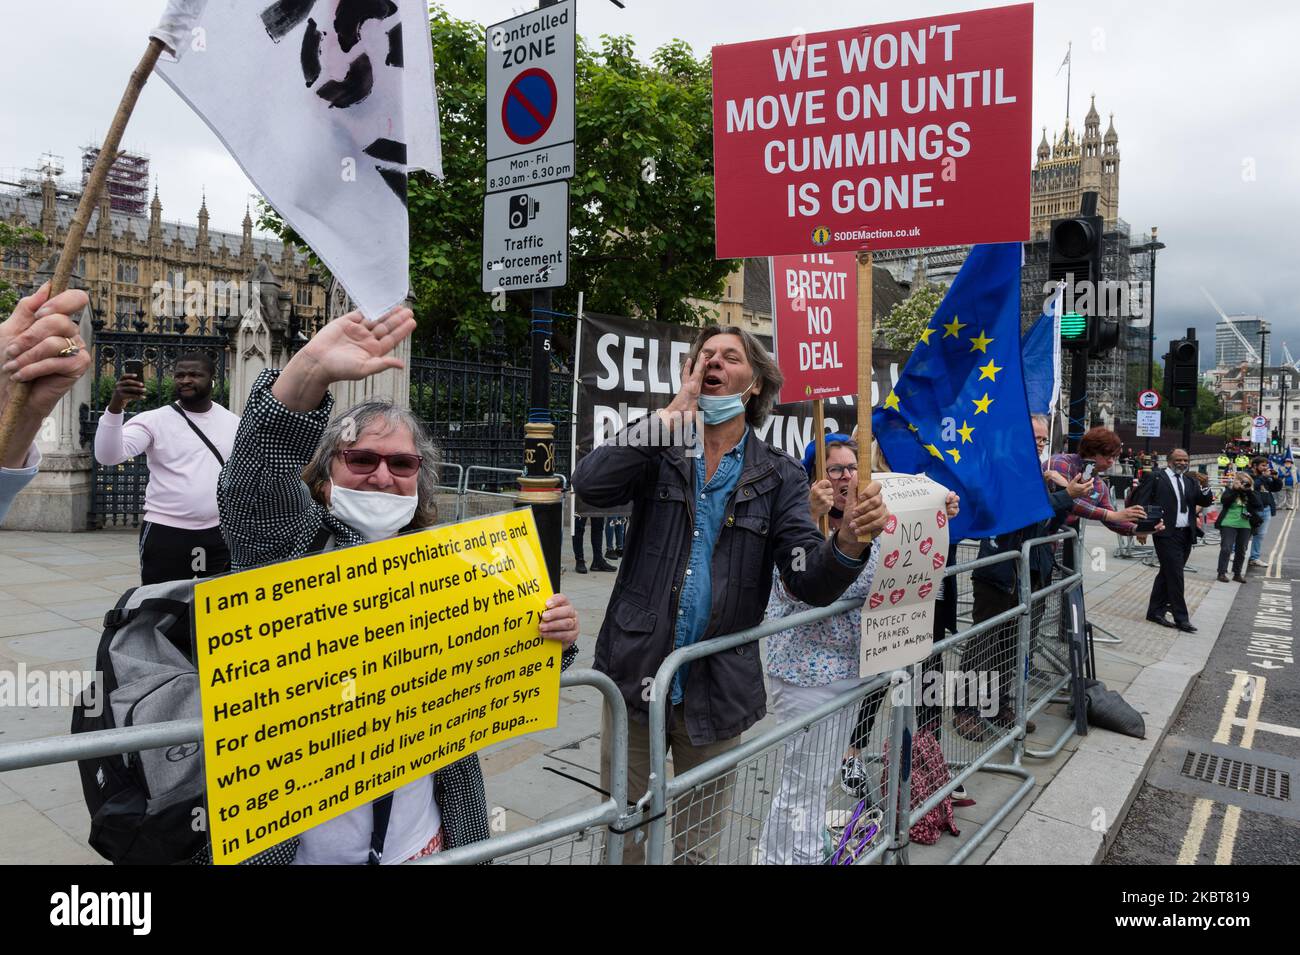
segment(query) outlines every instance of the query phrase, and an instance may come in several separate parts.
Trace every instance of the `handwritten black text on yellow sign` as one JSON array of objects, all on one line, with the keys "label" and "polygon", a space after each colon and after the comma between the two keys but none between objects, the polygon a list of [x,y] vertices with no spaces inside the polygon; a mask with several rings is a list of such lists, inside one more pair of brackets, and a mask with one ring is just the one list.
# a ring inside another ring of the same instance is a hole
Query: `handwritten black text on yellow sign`
[{"label": "handwritten black text on yellow sign", "polygon": [[531,510],[525,509],[272,565],[199,583],[195,591],[195,630],[201,690],[209,820],[214,862],[236,863],[499,740],[556,725],[561,645],[538,634],[539,622],[550,588]]}]

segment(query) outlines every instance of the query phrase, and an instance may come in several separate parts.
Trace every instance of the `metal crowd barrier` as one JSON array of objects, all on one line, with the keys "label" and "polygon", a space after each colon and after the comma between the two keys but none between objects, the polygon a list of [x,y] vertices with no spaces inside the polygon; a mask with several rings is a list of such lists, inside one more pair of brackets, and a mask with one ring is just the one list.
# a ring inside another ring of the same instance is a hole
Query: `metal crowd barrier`
[{"label": "metal crowd barrier", "polygon": [[[666,713],[674,675],[687,662],[723,652],[758,652],[757,643],[770,635],[861,608],[862,598],[843,600],[674,651],[658,668],[651,691],[648,790],[628,804],[628,714],[620,691],[608,676],[588,669],[562,673],[561,686],[592,686],[602,694],[610,730],[610,792],[598,805],[479,843],[449,850],[412,864],[524,864],[621,863],[626,856],[653,864],[678,861],[734,864],[836,858],[854,864],[907,863],[911,827],[977,772],[1010,775],[1022,781],[985,823],[964,839],[951,863],[962,863],[1035,786],[1034,776],[1021,765],[1025,756],[1047,758],[1058,754],[1075,730],[1073,722],[1046,752],[1026,749],[1026,723],[1069,685],[1072,675],[1063,595],[1083,580],[1078,569],[1035,591],[1028,571],[1031,547],[1065,541],[1075,549],[1075,568],[1083,566],[1081,542],[1073,530],[1026,542],[1020,551],[957,564],[946,569],[962,594],[961,579],[981,567],[1018,560],[1021,581],[1015,604],[937,643],[926,662],[863,680],[793,719],[760,726],[751,738],[669,778]],[[201,720],[191,720],[0,744],[0,772],[201,741]],[[1009,694],[998,685],[999,706],[989,715],[950,699],[948,673],[977,672],[982,669],[1015,674]],[[935,734],[949,769],[949,780],[916,806],[912,788],[913,742],[921,731]],[[852,793],[839,785],[839,767],[851,743],[863,771]],[[944,691],[937,703],[931,695],[934,672],[943,673]]]}]

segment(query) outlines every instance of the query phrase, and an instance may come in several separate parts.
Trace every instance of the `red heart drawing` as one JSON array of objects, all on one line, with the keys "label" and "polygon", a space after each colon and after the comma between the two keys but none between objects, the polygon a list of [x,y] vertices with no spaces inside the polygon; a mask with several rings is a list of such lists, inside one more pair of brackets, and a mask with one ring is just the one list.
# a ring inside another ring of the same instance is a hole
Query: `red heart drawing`
[{"label": "red heart drawing", "polygon": [[919,548],[922,554],[928,554],[933,546],[933,538],[927,538],[919,544]]},{"label": "red heart drawing", "polygon": [[890,515],[884,526],[884,530],[886,534],[893,534],[897,527],[897,519],[895,515]]},{"label": "red heart drawing", "polygon": [[883,594],[879,593],[873,593],[869,599],[869,605],[871,609],[876,609],[882,604],[885,598]]},{"label": "red heart drawing", "polygon": [[890,595],[890,600],[891,604],[896,604],[905,596],[905,589],[897,589],[899,590],[892,591]]},{"label": "red heart drawing", "polygon": [[918,595],[924,599],[932,592],[933,588],[932,584],[927,582],[918,589]]},{"label": "red heart drawing", "polygon": [[899,559],[900,551],[897,549],[885,556],[884,563],[887,568],[893,568]]},{"label": "red heart drawing", "polygon": [[945,561],[945,554],[938,552],[936,552],[933,558],[933,566],[936,570],[942,567]]},{"label": "red heart drawing", "polygon": [[936,520],[937,526],[941,528],[945,526],[947,522],[947,516],[945,511],[941,510],[936,513]]}]

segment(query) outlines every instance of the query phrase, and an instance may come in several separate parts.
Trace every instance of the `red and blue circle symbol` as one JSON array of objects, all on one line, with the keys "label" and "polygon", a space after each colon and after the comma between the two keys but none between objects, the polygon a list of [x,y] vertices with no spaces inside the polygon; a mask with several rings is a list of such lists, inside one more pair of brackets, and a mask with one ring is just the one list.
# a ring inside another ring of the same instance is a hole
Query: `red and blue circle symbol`
[{"label": "red and blue circle symbol", "polygon": [[534,143],[546,133],[555,118],[558,102],[557,86],[549,73],[539,68],[532,68],[522,72],[512,80],[507,88],[502,102],[501,113],[504,130],[511,140],[522,145]]}]

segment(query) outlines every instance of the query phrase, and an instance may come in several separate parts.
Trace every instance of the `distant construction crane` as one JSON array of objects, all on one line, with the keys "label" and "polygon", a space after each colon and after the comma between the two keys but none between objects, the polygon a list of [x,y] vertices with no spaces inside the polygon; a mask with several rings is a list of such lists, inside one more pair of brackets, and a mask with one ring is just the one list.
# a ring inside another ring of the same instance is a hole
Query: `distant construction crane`
[{"label": "distant construction crane", "polygon": [[1295,360],[1288,348],[1287,343],[1283,342],[1282,345],[1285,361],[1285,366],[1293,370],[1300,372],[1300,360]]},{"label": "distant construction crane", "polygon": [[1259,363],[1261,360],[1258,352],[1238,328],[1233,320],[1224,312],[1206,289],[1202,286],[1201,290],[1207,299],[1238,340],[1247,351],[1252,364]]}]

